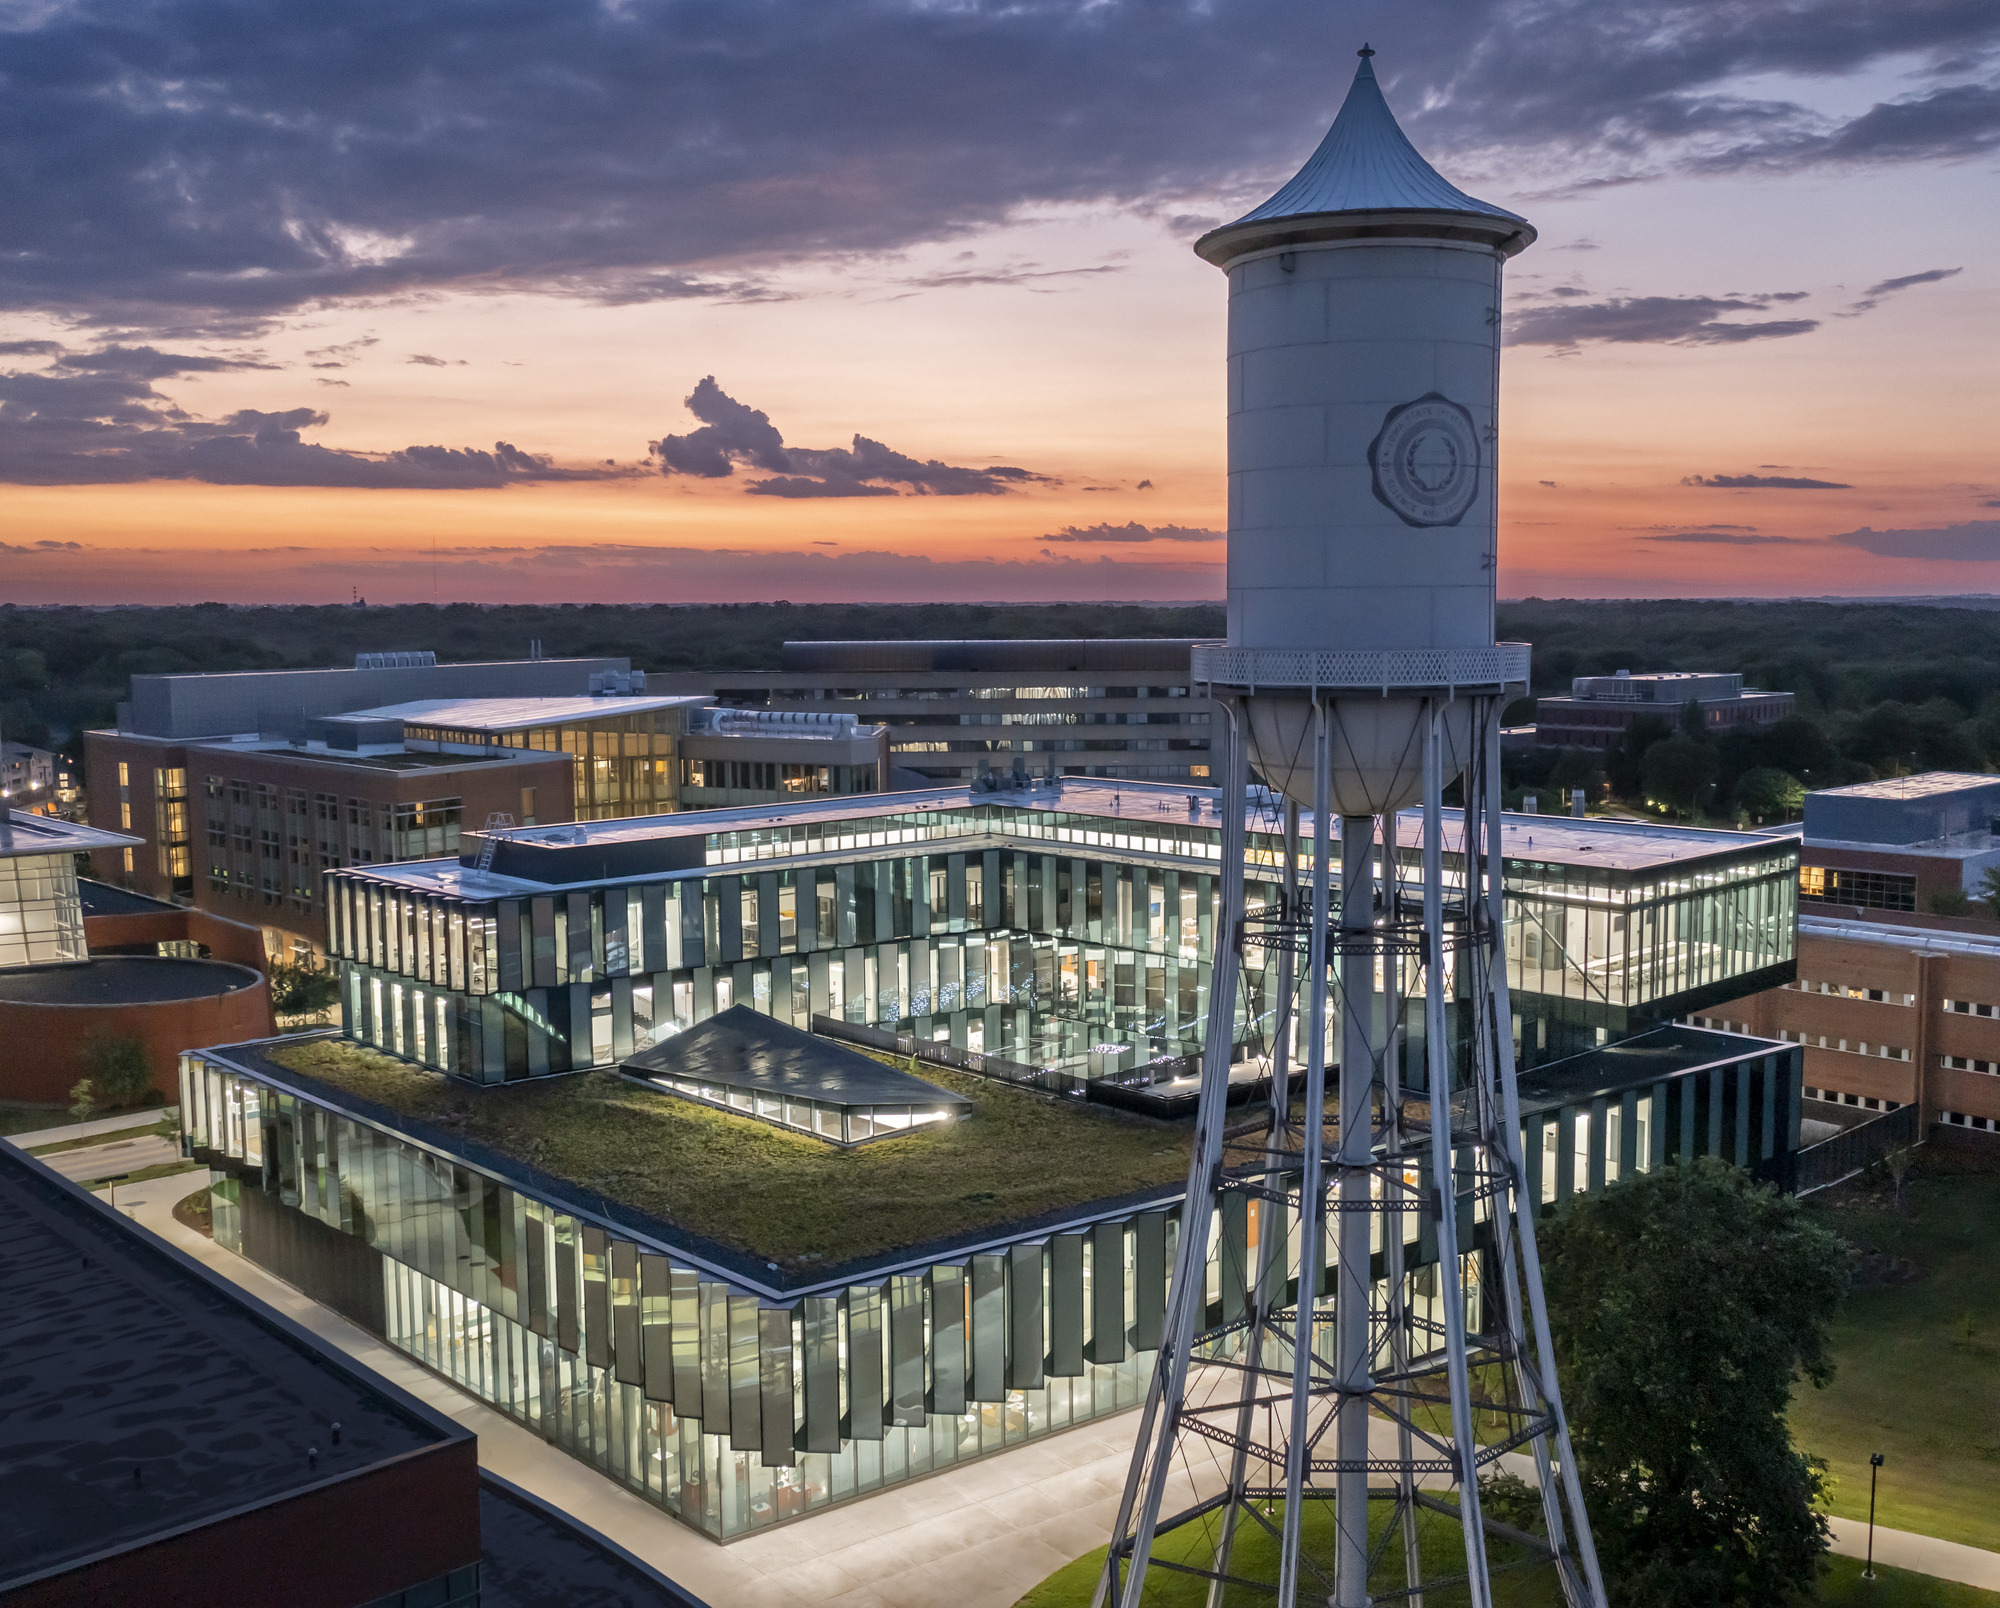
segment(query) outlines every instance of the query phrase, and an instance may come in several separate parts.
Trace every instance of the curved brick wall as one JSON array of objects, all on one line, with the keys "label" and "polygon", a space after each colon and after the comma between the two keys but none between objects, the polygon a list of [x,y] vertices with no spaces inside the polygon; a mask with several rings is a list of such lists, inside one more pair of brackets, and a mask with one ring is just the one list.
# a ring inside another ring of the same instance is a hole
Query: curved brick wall
[{"label": "curved brick wall", "polygon": [[148,1048],[154,1084],[170,1104],[178,1100],[178,1055],[184,1049],[268,1037],[274,1032],[267,982],[259,972],[253,985],[228,992],[126,1004],[66,1004],[0,999],[0,1099],[66,1105],[71,1087],[87,1074],[86,1049],[95,1033],[140,1037]]}]

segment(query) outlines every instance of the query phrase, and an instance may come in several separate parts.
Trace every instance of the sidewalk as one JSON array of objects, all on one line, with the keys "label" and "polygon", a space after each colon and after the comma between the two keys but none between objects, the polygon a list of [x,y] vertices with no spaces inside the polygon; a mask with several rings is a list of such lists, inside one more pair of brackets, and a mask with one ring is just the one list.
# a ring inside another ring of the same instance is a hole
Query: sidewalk
[{"label": "sidewalk", "polygon": [[[1874,1560],[1879,1564],[2000,1593],[2000,1553],[1908,1532],[1887,1529],[1877,1525],[1874,1534]],[[1867,1555],[1867,1524],[1860,1520],[1832,1517],[1828,1520],[1833,1534],[1831,1551],[1842,1556],[1861,1558]]]},{"label": "sidewalk", "polygon": [[[1121,1414],[722,1546],[682,1524],[253,1265],[172,1220],[171,1205],[192,1191],[194,1174],[120,1186],[119,1209],[335,1346],[478,1433],[480,1463],[612,1538],[715,1608],[788,1608],[805,1601],[831,1608],[1010,1608],[1033,1584],[1108,1539],[1129,1460],[1138,1413]],[[1874,1556],[1884,1564],[2000,1592],[2000,1554],[1877,1527]],[[1865,1548],[1866,1524],[1835,1518],[1833,1551],[1859,1557]],[[1507,1459],[1532,1481],[1533,1465],[1525,1456]]]},{"label": "sidewalk", "polygon": [[114,1134],[128,1128],[156,1126],[163,1116],[178,1108],[174,1107],[152,1107],[61,1127],[35,1130],[11,1136],[0,1137],[0,1142],[10,1143],[24,1150],[33,1150],[48,1145],[101,1134]]}]

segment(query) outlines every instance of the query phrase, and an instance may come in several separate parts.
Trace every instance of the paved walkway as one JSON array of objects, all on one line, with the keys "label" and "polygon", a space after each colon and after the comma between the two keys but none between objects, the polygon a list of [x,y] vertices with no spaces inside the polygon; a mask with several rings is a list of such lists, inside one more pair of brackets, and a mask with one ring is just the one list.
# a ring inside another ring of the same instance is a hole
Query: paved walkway
[{"label": "paved walkway", "polygon": [[[2000,1593],[2000,1553],[1907,1532],[1877,1526],[1874,1533],[1874,1559],[1878,1564],[1953,1581]],[[1829,1522],[1833,1533],[1832,1551],[1843,1556],[1859,1558],[1867,1556],[1867,1524],[1861,1520],[1832,1517]]]},{"label": "paved walkway", "polygon": [[36,1158],[72,1181],[85,1182],[181,1161],[178,1145],[154,1133],[142,1133],[133,1137],[120,1139],[113,1134],[109,1142]]},{"label": "paved walkway", "polygon": [[[189,1175],[121,1186],[120,1209],[332,1344],[478,1433],[480,1462],[602,1532],[717,1608],[792,1608],[803,1602],[838,1608],[1006,1608],[1055,1569],[1103,1544],[1111,1529],[1138,1418],[1132,1411],[723,1546],[693,1531],[255,1266],[173,1220],[170,1207],[191,1190]],[[1874,1556],[1883,1564],[2000,1591],[2000,1554],[1877,1527]],[[1834,1551],[1859,1557],[1865,1546],[1865,1524],[1834,1518]],[[1510,1458],[1532,1480],[1532,1464]]]},{"label": "paved walkway", "polygon": [[174,1107],[153,1107],[94,1120],[85,1123],[35,1130],[1,1138],[0,1142],[12,1143],[25,1151],[74,1139],[118,1132],[127,1128],[155,1126]]}]

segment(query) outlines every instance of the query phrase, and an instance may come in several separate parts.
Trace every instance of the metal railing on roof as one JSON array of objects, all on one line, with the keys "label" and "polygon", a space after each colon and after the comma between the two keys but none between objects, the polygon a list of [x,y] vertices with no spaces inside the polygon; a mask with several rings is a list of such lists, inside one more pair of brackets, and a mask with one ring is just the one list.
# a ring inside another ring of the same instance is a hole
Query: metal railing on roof
[{"label": "metal railing on roof", "polygon": [[1898,1148],[1922,1142],[1921,1106],[1908,1104],[1796,1152],[1793,1161],[1796,1193],[1801,1196],[1823,1190],[1854,1176]]}]

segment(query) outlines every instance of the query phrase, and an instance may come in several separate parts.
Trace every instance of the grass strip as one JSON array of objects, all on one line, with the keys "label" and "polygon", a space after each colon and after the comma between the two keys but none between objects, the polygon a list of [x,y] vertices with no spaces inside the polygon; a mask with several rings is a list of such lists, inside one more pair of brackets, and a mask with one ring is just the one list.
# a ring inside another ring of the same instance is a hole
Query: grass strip
[{"label": "grass strip", "polygon": [[1831,1511],[1854,1520],[1868,1517],[1871,1452],[1883,1453],[1876,1518],[1884,1526],[2000,1551],[2000,1503],[1993,1494],[2000,1479],[2000,1281],[1992,1276],[1992,1248],[2000,1236],[2000,1145],[1941,1135],[1922,1148],[1898,1206],[1889,1183],[1845,1185],[1818,1203],[1828,1222],[1856,1247],[1855,1283],[1833,1330],[1836,1376],[1825,1391],[1801,1387],[1788,1414],[1796,1444],[1828,1461],[1833,1480]]}]

